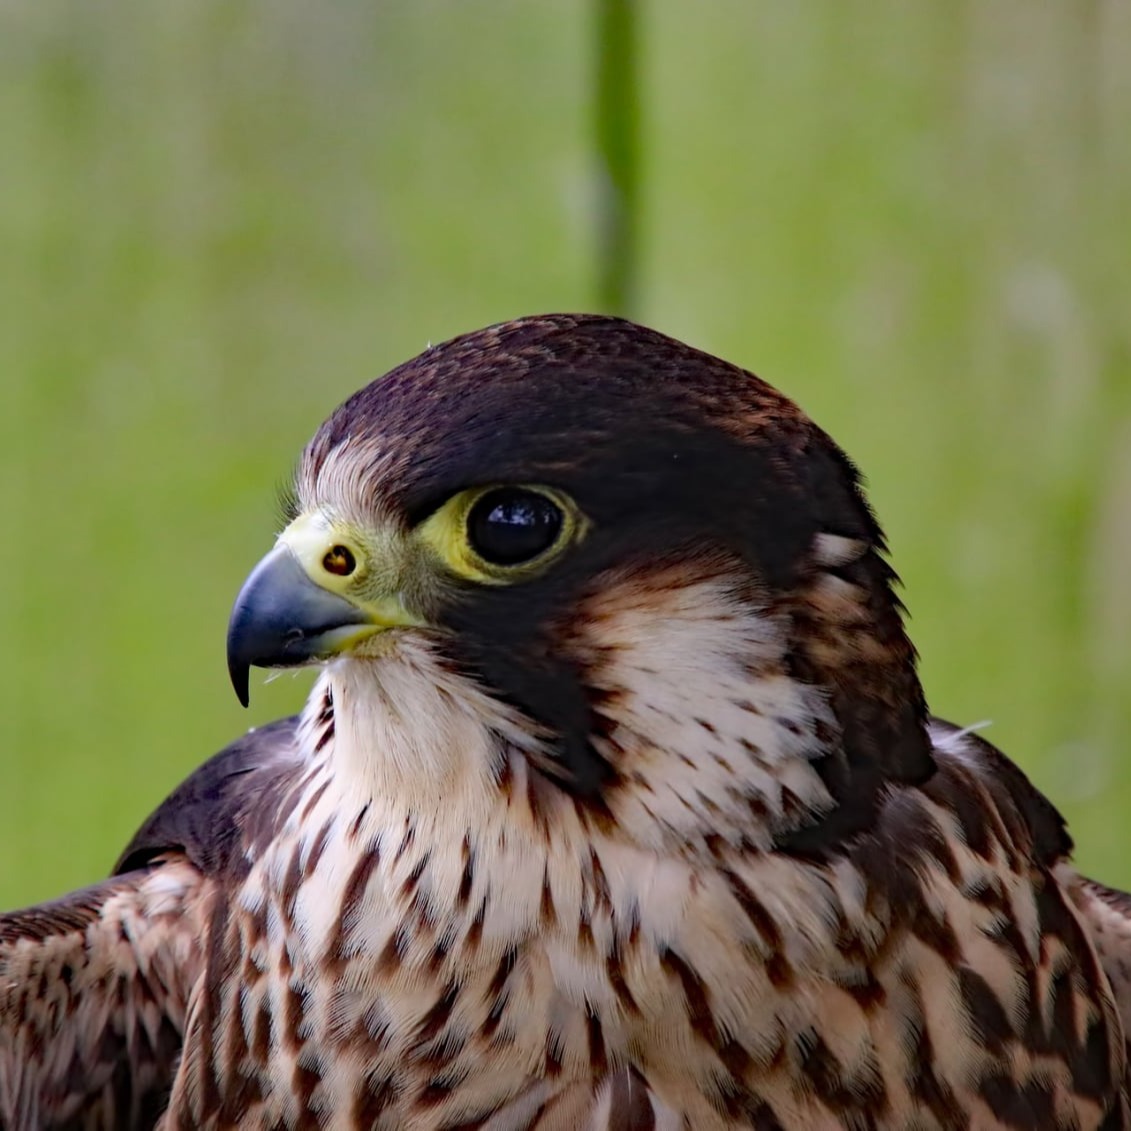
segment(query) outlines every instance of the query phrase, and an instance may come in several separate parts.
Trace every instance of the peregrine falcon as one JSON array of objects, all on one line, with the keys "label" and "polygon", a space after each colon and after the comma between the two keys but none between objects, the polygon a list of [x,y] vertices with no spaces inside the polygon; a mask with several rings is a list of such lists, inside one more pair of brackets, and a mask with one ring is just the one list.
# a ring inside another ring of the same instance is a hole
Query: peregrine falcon
[{"label": "peregrine falcon", "polygon": [[929,717],[880,531],[851,462],[791,401],[752,374],[645,328],[614,318],[556,314],[498,325],[431,348],[349,398],[319,429],[301,457],[288,524],[237,596],[226,643],[232,682],[246,704],[250,667],[318,666],[303,714],[251,732],[201,766],[143,824],[107,881],[0,919],[0,1124],[5,1128],[364,1128],[427,1131],[1056,1128],[1131,1128],[1125,1026],[1131,1022],[1131,899],[1079,876],[1061,816],[1007,758],[979,737]]}]

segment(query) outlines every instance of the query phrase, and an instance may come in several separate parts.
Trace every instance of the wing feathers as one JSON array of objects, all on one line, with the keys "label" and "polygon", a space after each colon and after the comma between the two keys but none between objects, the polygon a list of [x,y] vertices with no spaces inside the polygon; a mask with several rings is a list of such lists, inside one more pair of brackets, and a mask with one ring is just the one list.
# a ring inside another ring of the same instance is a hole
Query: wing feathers
[{"label": "wing feathers", "polygon": [[187,998],[200,969],[202,928],[198,911],[203,883],[199,870],[179,858],[156,867],[124,875],[45,905],[0,916],[0,1126],[11,1129],[61,1127],[128,1128],[152,1125],[161,1109],[179,1050]]},{"label": "wing feathers", "polygon": [[1073,903],[1084,922],[1103,969],[1108,979],[1125,1034],[1131,1035],[1131,895],[1082,877],[1071,868],[1065,865],[1057,869],[1057,877],[1069,893]]},{"label": "wing feathers", "polygon": [[151,1128],[165,1105],[181,1047],[187,1003],[203,967],[207,944],[207,910],[214,894],[236,885],[256,845],[273,837],[285,796],[300,768],[294,737],[296,720],[284,720],[245,735],[205,763],[178,787],[143,824],[119,860],[113,878],[50,903],[0,916],[0,1128]]}]

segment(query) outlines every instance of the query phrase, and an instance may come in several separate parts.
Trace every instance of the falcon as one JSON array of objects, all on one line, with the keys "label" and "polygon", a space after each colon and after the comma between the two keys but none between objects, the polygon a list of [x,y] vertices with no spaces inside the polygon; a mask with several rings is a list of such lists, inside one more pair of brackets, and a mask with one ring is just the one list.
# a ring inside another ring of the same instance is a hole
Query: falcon
[{"label": "falcon", "polygon": [[973,734],[929,717],[879,528],[848,457],[788,399],[748,372],[627,321],[562,314],[501,324],[430,349],[349,398],[319,429],[301,457],[288,524],[237,596],[226,644],[235,691],[246,704],[250,667],[319,666],[303,714],[248,733],[190,775],[140,828],[107,881],[0,919],[0,1123],[6,1128],[402,1128],[423,1131],[1056,1128],[1131,1128],[1125,1027],[1131,1020],[1131,899],[1077,874],[1061,816],[1004,755]]}]

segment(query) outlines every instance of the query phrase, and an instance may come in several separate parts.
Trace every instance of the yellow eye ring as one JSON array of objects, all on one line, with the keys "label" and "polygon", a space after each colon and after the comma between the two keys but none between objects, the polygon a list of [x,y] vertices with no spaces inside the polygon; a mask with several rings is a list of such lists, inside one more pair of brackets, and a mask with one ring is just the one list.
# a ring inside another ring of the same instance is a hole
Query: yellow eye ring
[{"label": "yellow eye ring", "polygon": [[566,518],[558,502],[541,492],[521,487],[499,487],[482,494],[469,508],[465,517],[466,532],[469,546],[482,560],[496,567],[515,567],[532,562],[551,550],[560,536]]},{"label": "yellow eye ring", "polygon": [[421,537],[457,577],[490,584],[510,584],[536,575],[546,568],[585,532],[587,523],[574,502],[560,490],[542,485],[500,484],[460,491],[428,518],[420,530]]}]

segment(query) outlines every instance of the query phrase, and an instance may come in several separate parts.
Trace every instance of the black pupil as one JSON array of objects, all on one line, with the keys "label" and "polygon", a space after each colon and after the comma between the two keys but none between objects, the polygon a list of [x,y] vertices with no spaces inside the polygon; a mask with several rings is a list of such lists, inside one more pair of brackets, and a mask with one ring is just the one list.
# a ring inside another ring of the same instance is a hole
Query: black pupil
[{"label": "black pupil", "polygon": [[486,493],[472,506],[468,519],[468,534],[473,548],[486,561],[499,565],[515,565],[531,560],[549,549],[559,537],[563,519],[561,510],[552,500],[536,492],[517,488],[503,488]]}]

